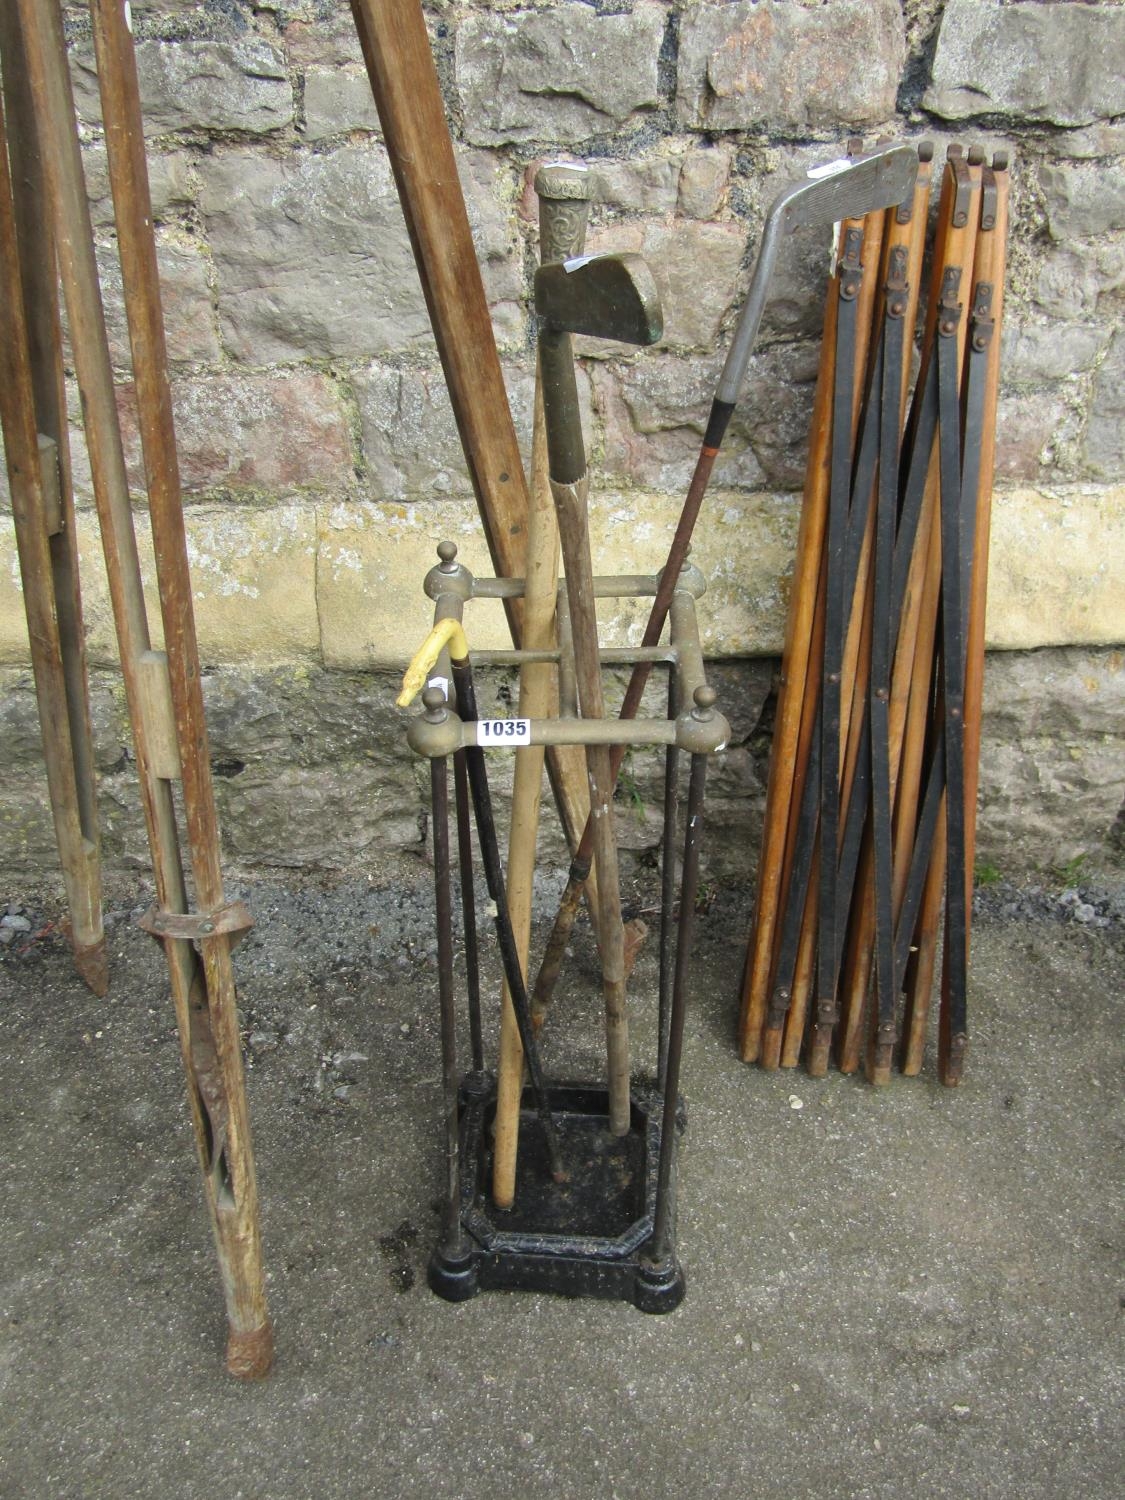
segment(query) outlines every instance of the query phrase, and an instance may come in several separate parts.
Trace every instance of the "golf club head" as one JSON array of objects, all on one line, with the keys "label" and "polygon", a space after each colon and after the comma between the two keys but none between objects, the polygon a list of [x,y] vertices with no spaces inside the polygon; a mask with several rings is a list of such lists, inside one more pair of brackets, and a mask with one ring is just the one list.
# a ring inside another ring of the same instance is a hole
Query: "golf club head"
[{"label": "golf club head", "polygon": [[805,179],[784,190],[771,206],[769,217],[783,215],[786,231],[813,224],[830,224],[900,204],[913,189],[919,158],[916,145],[900,143],[852,157],[847,157],[810,169]]},{"label": "golf club head", "polygon": [[805,178],[782,191],[773,202],[765,222],[757,260],[746,299],[714,398],[722,408],[736,404],[764,312],[768,287],[783,236],[802,226],[832,224],[844,219],[856,218],[900,204],[913,190],[919,162],[918,147],[900,143],[812,168]]},{"label": "golf club head", "polygon": [[640,346],[651,345],[659,340],[664,330],[658,289],[644,259],[635,253],[597,255],[541,265],[535,273],[535,305],[538,316],[551,332],[579,334]]}]

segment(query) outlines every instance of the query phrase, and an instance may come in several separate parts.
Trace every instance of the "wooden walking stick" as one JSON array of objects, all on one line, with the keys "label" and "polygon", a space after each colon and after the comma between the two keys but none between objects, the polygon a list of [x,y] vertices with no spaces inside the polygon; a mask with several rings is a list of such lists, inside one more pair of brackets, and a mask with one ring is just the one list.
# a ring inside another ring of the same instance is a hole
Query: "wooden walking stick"
[{"label": "wooden walking stick", "polygon": [[[587,511],[589,481],[575,381],[571,333],[584,333],[637,345],[654,344],[663,331],[658,295],[647,266],[636,256],[602,256],[569,263],[541,265],[536,275],[536,310],[540,317],[539,354],[545,404],[551,489],[557,512],[574,644],[578,692],[583,718],[605,718]],[[586,748],[594,857],[599,891],[599,939],[607,1038],[609,1128],[615,1136],[628,1133],[631,1118],[626,978],[613,799],[615,774],[610,746],[590,743]]]},{"label": "wooden walking stick", "polygon": [[0,394],[13,513],[52,815],[68,906],[68,935],[79,975],[96,995],[107,993],[108,973],[101,901],[101,878],[95,775],[62,358],[55,251],[45,210],[41,159],[19,29],[14,10],[6,5],[0,13],[0,64],[8,125],[3,155],[3,280]]},{"label": "wooden walking stick", "polygon": [[[555,645],[555,607],[558,588],[560,549],[557,523],[547,470],[546,433],[541,380],[537,370],[531,467],[528,536],[522,630],[524,649],[549,649]],[[526,746],[516,750],[508,857],[508,906],[522,969],[527,972],[537,834],[544,759],[543,746]],[[493,1143],[493,1198],[499,1208],[511,1207],[514,1195],[524,1057],[509,987],[505,984],[502,996],[496,1107]],[[540,257],[543,262],[564,261],[582,253],[590,195],[590,177],[585,167],[551,162],[541,167],[534,177],[540,212]],[[524,718],[547,718],[557,700],[554,671],[550,663],[531,662],[520,668],[519,715]],[[596,890],[589,889],[589,908],[596,913]]]},{"label": "wooden walking stick", "polygon": [[[231,957],[232,938],[250,924],[244,907],[223,901],[188,571],[170,415],[135,65],[124,0],[92,0],[95,42],[142,428],[166,651],[151,647],[70,85],[60,11],[54,2],[18,0],[44,161],[102,538],[156,882],[157,904],[143,923],[163,944],[169,968],[189,1097],[221,1272],[228,1322],[227,1368],[238,1377],[262,1376],[272,1363],[272,1333],[266,1309],[260,1252],[257,1197],[244,1088]],[[190,912],[171,786],[181,778],[198,913]]]}]

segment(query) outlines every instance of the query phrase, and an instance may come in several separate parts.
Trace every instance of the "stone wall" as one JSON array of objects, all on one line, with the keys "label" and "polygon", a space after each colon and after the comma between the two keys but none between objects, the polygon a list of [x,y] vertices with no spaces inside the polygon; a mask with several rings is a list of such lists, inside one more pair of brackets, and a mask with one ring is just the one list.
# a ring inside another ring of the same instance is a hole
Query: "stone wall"
[{"label": "stone wall", "polygon": [[[1118,118],[1125,7],[1053,0],[620,0],[435,4],[426,9],[516,423],[529,433],[533,359],[528,292],[537,239],[529,173],[546,154],[589,159],[600,184],[591,247],[643,250],[665,297],[666,333],[657,352],[625,357],[593,345],[583,353],[582,391],[597,482],[593,521],[597,563],[607,571],[659,566],[679,508],[721,357],[773,192],[854,133],[975,142],[1012,152],[1014,201],[990,597],[982,856],[1008,870],[1104,852],[1124,797],[1125,463],[1122,434],[1125,258],[1125,124]],[[428,625],[420,583],[439,537],[453,536],[470,566],[488,565],[346,0],[133,0],[198,612],[229,856],[241,865],[356,868],[420,841],[425,800],[391,704],[391,677]],[[733,874],[751,862],[770,714],[770,658],[780,648],[815,366],[828,243],[809,234],[786,247],[744,399],[718,467],[694,556],[710,580],[703,628],[736,724],[736,741],[714,787],[726,830],[715,867]],[[43,868],[53,861],[26,663],[26,633],[11,526],[0,519],[1,868]],[[108,858],[123,865],[144,861],[86,461],[74,434]],[[76,85],[133,481],[144,494],[88,23],[76,4],[68,9]],[[645,847],[648,767],[636,768],[633,842]],[[503,622],[485,612],[472,637],[499,645]]]}]

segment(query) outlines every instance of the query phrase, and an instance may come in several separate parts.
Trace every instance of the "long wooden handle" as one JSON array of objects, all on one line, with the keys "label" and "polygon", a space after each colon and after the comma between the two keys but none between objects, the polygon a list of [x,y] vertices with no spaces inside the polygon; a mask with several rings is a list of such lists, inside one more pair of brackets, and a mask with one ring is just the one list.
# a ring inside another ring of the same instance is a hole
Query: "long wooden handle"
[{"label": "long wooden handle", "polygon": [[0,9],[0,63],[3,67],[4,112],[10,121],[3,158],[5,365],[2,397],[17,543],[53,821],[69,908],[70,936],[78,972],[97,995],[107,992],[108,971],[101,905],[101,874],[93,749],[65,399],[56,259],[44,192],[41,154],[17,14],[9,5]]},{"label": "long wooden handle", "polygon": [[[555,644],[555,609],[558,584],[560,549],[558,527],[547,471],[546,433],[541,382],[537,366],[532,449],[529,524],[524,600],[523,645],[528,650],[548,649]],[[516,750],[507,869],[507,890],[509,913],[522,970],[527,974],[535,861],[544,759],[543,747],[529,746]],[[493,1198],[499,1208],[511,1207],[514,1197],[524,1057],[509,987],[505,980],[502,993],[496,1108],[493,1144]],[[589,202],[589,176],[584,168],[556,166],[541,167],[534,180],[540,203],[540,259],[564,260],[582,253]],[[527,663],[520,669],[519,712],[522,718],[545,718],[556,708],[555,672],[550,663]],[[591,910],[596,910],[596,898],[591,890]]]}]

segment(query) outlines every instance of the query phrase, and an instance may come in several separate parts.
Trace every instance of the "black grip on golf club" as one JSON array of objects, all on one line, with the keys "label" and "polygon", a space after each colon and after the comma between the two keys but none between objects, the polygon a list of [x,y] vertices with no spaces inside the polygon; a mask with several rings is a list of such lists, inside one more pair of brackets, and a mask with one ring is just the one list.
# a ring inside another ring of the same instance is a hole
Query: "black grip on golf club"
[{"label": "black grip on golf club", "polygon": [[703,448],[716,450],[720,447],[736,405],[734,401],[728,402],[717,398],[713,400],[703,440]]}]

